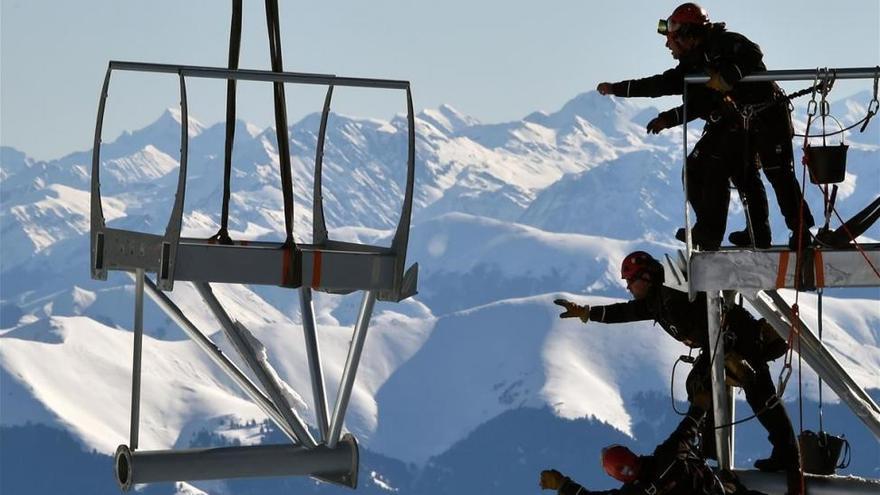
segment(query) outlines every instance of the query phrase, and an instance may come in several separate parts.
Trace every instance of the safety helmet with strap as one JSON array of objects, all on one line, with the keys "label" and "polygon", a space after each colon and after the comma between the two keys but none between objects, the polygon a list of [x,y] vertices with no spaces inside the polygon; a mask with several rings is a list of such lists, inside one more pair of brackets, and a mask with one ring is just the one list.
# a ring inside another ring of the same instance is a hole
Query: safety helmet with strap
[{"label": "safety helmet with strap", "polygon": [[628,483],[635,481],[638,477],[640,466],[640,461],[639,457],[626,447],[618,444],[615,444],[602,449],[601,456],[602,467],[607,474],[621,482]]}]

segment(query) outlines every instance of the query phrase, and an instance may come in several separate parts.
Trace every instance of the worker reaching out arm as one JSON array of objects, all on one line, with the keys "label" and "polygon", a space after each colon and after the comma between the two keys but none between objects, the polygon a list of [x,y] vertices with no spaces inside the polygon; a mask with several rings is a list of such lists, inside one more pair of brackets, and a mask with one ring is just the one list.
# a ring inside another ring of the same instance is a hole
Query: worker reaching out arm
[{"label": "worker reaching out arm", "polygon": [[[636,251],[626,256],[621,265],[621,275],[634,299],[626,302],[599,306],[580,305],[564,299],[558,299],[553,302],[566,310],[560,314],[561,318],[578,318],[584,322],[618,323],[647,320],[654,320],[667,334],[691,348],[699,348],[699,354],[686,381],[690,406],[712,411],[707,305],[705,293],[698,293],[697,299],[691,303],[687,293],[664,286],[664,270],[662,264],[645,251]],[[785,341],[772,331],[763,320],[757,320],[745,309],[735,305],[725,309],[723,326],[725,366],[727,377],[743,388],[747,401],[768,433],[773,449],[769,457],[755,462],[755,468],[768,471],[784,471],[788,477],[789,495],[803,494],[800,484],[800,464],[799,451],[792,424],[784,406],[777,396],[767,363],[782,356],[787,348]],[[714,457],[714,426],[708,417],[704,422],[705,457]]]}]

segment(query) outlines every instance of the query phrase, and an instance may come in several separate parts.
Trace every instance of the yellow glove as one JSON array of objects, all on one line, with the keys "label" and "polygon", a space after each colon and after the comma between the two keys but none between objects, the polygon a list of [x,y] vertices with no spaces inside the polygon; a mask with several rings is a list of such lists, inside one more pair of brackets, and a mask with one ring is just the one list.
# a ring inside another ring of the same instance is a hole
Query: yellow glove
[{"label": "yellow glove", "polygon": [[555,489],[557,490],[561,487],[565,480],[564,476],[558,470],[545,470],[541,472],[540,481],[540,487],[543,489]]},{"label": "yellow glove", "polygon": [[567,318],[578,317],[585,323],[589,320],[590,306],[586,305],[584,307],[564,299],[557,299],[553,302],[567,310],[559,315],[560,318]]},{"label": "yellow glove", "polygon": [[712,89],[721,93],[726,93],[732,90],[732,86],[725,81],[721,76],[719,72],[713,71],[709,71],[710,79],[705,85],[711,89]]}]

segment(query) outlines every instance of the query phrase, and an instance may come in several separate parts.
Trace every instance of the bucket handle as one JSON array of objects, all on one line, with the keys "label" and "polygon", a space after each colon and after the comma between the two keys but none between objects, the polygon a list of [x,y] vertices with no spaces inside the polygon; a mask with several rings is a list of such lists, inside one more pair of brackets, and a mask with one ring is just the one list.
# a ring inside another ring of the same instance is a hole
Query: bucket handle
[{"label": "bucket handle", "polygon": [[812,135],[809,133],[813,123],[818,119],[812,119],[807,128],[805,132],[805,138],[807,139],[815,137],[823,137],[823,147],[825,144],[825,138],[828,134],[827,135],[825,131],[824,118],[826,117],[834,120],[837,124],[840,130],[841,139],[840,144],[841,145],[845,144],[844,139],[844,133],[845,129],[839,119],[830,114],[823,116],[823,123],[822,134],[818,134]]}]

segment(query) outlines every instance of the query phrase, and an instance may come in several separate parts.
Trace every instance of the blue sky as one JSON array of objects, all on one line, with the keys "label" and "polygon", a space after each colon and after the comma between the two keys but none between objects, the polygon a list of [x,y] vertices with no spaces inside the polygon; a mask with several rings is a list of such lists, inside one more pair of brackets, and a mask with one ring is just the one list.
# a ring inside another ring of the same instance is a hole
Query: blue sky
[{"label": "blue sky", "polygon": [[[594,88],[597,82],[654,74],[674,64],[655,30],[657,19],[668,15],[679,2],[644,0],[611,2],[579,0],[483,0],[408,1],[400,0],[323,0],[319,2],[280,1],[285,70],[411,80],[417,110],[446,103],[487,123],[518,119],[535,110],[553,111],[577,94]],[[3,0],[0,6],[0,80],[0,142],[43,160],[90,148],[101,81],[110,59],[216,66],[225,66],[228,47],[230,0]],[[713,20],[727,22],[729,28],[747,35],[762,46],[768,68],[810,68],[820,66],[872,66],[880,64],[880,3],[876,0],[841,0],[832,3],[816,0],[718,0],[702,2]],[[122,129],[142,128],[176,103],[174,81],[153,76],[129,76],[111,85],[111,106],[104,138],[111,139]],[[269,68],[263,1],[245,0],[242,68]],[[384,119],[404,110],[400,96],[358,91],[340,96],[335,111]],[[191,114],[207,124],[223,120],[223,84],[190,85]],[[263,128],[273,124],[268,85],[243,86],[238,116]],[[321,91],[288,90],[290,122],[320,108]]]}]

